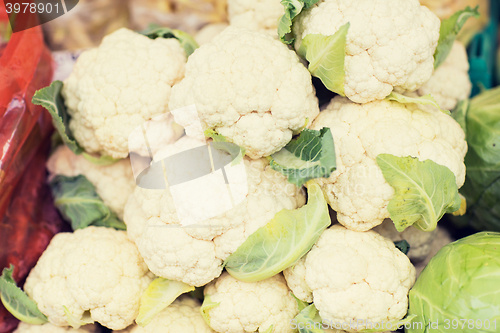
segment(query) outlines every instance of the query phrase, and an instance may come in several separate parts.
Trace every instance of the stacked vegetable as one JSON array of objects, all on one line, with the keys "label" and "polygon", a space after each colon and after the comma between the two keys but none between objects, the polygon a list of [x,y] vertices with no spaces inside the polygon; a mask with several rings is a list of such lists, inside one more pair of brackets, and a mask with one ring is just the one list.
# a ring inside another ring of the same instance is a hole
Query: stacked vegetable
[{"label": "stacked vegetable", "polygon": [[[83,52],[69,78],[37,92],[32,101],[49,109],[64,145],[57,148],[47,163],[56,206],[75,231],[56,235],[29,276],[22,292],[12,280],[12,268],[4,270],[0,283],[2,302],[24,322],[17,332],[40,332],[49,327],[73,327],[69,331],[93,332],[95,323],[124,332],[332,332],[385,332],[420,321],[424,328],[434,319],[422,290],[433,276],[426,268],[413,289],[417,274],[413,263],[427,259],[437,232],[437,223],[445,213],[463,214],[466,204],[458,192],[466,179],[464,159],[468,150],[460,112],[454,111],[455,120],[448,112],[470,95],[465,49],[455,38],[468,17],[477,16],[477,10],[466,8],[443,21],[416,0],[283,0],[279,11],[275,0],[265,17],[255,14],[265,7],[229,0],[230,26],[199,48],[194,39],[181,31],[156,27],[137,33],[123,28],[106,37],[98,48]],[[188,217],[197,223],[186,226],[177,195],[179,182],[166,161],[189,151],[195,156],[184,168],[189,172],[193,163],[216,174],[219,168],[203,166],[202,155],[225,156],[224,177],[236,201],[228,205],[207,188],[198,188],[183,179],[192,201],[213,203],[210,212],[188,208]],[[311,77],[315,77],[336,96],[321,111]],[[429,265],[441,265],[447,253],[465,247],[456,242],[444,248]],[[498,241],[498,234],[490,233],[486,239],[473,243],[478,249]],[[147,172],[161,175],[145,186]],[[485,320],[486,312],[476,311],[479,320]],[[494,305],[490,298],[481,298],[482,304]],[[460,289],[446,290],[460,298]],[[435,271],[444,280],[449,272]],[[440,304],[436,311],[442,313],[447,305]],[[498,275],[497,265],[488,269]],[[243,178],[236,177],[236,170],[245,174]],[[333,221],[329,207],[336,213]]]}]

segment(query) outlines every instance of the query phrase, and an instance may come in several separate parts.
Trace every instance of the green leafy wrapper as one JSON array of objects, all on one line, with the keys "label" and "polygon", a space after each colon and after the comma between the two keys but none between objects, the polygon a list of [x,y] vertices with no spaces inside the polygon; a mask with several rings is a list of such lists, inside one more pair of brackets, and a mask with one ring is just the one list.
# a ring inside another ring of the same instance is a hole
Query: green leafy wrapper
[{"label": "green leafy wrapper", "polygon": [[175,29],[171,29],[166,27],[161,27],[157,25],[153,24],[146,29],[140,32],[142,34],[152,39],[161,38],[173,38],[177,39],[183,48],[188,58],[199,46],[195,39],[191,35],[183,31]]},{"label": "green leafy wrapper", "polygon": [[473,17],[479,17],[478,7],[473,9],[469,6],[463,10],[457,12],[447,19],[443,20],[441,23],[440,32],[440,36],[438,41],[438,45],[434,54],[434,68],[437,68],[445,61],[451,50],[454,42],[458,34],[463,26],[466,22],[468,18]]},{"label": "green leafy wrapper", "polygon": [[5,307],[13,316],[22,321],[33,325],[48,323],[46,316],[40,312],[36,303],[28,297],[26,293],[17,286],[15,281],[12,277],[14,266],[11,264],[9,268],[4,268],[1,276],[0,277],[0,299]]},{"label": "green leafy wrapper", "polygon": [[446,167],[429,160],[421,162],[415,157],[398,157],[388,154],[381,154],[377,156],[376,161],[382,172],[385,179],[394,189],[395,193],[387,208],[397,230],[401,232],[412,225],[423,231],[431,231],[435,229],[438,222],[444,214],[454,212],[460,208],[461,202],[454,174]]},{"label": "green leafy wrapper", "polygon": [[95,188],[88,180],[85,176],[81,175],[74,177],[69,177],[57,175],[50,183],[55,205],[63,216],[65,220],[70,222],[73,230],[85,228],[91,225],[109,227],[121,230],[125,230],[126,226],[115,214],[110,211],[96,192]]},{"label": "green leafy wrapper", "polygon": [[346,48],[346,43],[347,33],[350,25],[347,23],[341,27],[333,36],[326,36],[319,34],[311,34],[307,35],[303,38],[299,49],[298,54],[309,62],[308,69],[311,74],[320,79],[327,89],[340,95],[345,97],[344,86],[345,72],[344,68]]},{"label": "green leafy wrapper", "polygon": [[272,169],[281,173],[287,177],[289,182],[299,187],[303,186],[307,181],[317,178],[328,178],[336,168],[336,158],[333,138],[330,129],[325,127],[319,131],[306,129],[301,132],[298,138],[294,139],[282,149],[278,152],[268,157]]},{"label": "green leafy wrapper", "polygon": [[319,185],[311,182],[308,185],[308,203],[303,207],[293,210],[284,209],[276,214],[274,218],[265,226],[255,232],[232,254],[224,262],[225,269],[235,278],[245,282],[252,282],[264,280],[273,276],[293,265],[304,255],[308,252],[326,228],[331,224],[326,201]]}]

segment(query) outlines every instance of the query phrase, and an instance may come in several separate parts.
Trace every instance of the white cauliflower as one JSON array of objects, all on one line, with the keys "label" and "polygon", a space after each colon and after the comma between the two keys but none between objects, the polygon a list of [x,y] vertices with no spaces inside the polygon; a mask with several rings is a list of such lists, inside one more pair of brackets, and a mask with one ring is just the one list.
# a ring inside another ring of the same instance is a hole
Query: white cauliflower
[{"label": "white cauliflower", "polygon": [[387,206],[394,194],[394,190],[385,180],[375,158],[380,154],[385,153],[400,157],[411,156],[423,161],[429,159],[450,169],[456,177],[456,183],[459,188],[463,185],[465,178],[465,170],[464,159],[467,149],[464,132],[453,118],[432,107],[413,104],[404,104],[388,101],[377,101],[365,104],[356,104],[343,97],[335,97],[313,123],[311,128],[318,130],[324,127],[330,127],[335,144],[337,169],[328,177],[315,180],[321,185],[328,202],[337,213],[338,222],[352,230],[366,231],[382,223],[384,219],[390,217]]},{"label": "white cauliflower", "polygon": [[423,260],[427,257],[431,250],[431,246],[437,234],[438,230],[437,228],[430,232],[422,231],[412,226],[406,229],[402,232],[397,231],[393,222],[389,219],[385,219],[381,225],[375,227],[373,230],[394,242],[405,240],[409,243],[410,249],[407,255],[414,262],[418,262]]},{"label": "white cauliflower", "polygon": [[[308,301],[312,299],[322,319],[328,321],[332,321],[333,325],[351,321],[364,320],[377,323],[399,320],[405,316],[408,306],[408,292],[415,282],[415,269],[406,255],[396,248],[393,242],[372,231],[362,232],[351,231],[339,225],[334,225],[324,232],[308,254],[300,260],[306,269],[296,270],[292,267],[285,270],[284,275],[292,292],[301,300]],[[361,324],[357,327],[351,326],[348,331],[362,330],[366,326]],[[302,289],[304,280],[310,291]]]},{"label": "white cauliflower", "polygon": [[298,50],[304,37],[310,34],[320,34],[331,37],[343,24],[350,23],[347,35],[345,65],[345,79],[344,83],[345,95],[354,102],[363,103],[385,98],[395,89],[414,91],[429,79],[433,73],[434,54],[439,37],[440,21],[435,14],[415,0],[320,0],[317,4],[302,12],[296,19],[291,32],[296,36],[295,48]]},{"label": "white cauliflower", "polygon": [[279,274],[262,281],[249,283],[240,281],[225,272],[216,280],[206,286],[204,291],[205,299],[210,296],[210,301],[219,304],[208,310],[209,325],[217,332],[226,333],[264,332],[273,326],[272,332],[289,333],[295,332],[291,327],[290,322],[299,313],[297,302],[292,296],[283,276]]},{"label": "white cauliflower", "polygon": [[[80,55],[70,76],[65,80],[62,91],[68,111],[72,118],[69,126],[79,144],[89,153],[98,153],[117,158],[125,158],[128,154],[128,136],[131,131],[153,117],[167,112],[172,86],[183,78],[186,59],[186,55],[178,40],[158,38],[154,40],[128,29],[122,28],[105,37],[99,47],[84,52]],[[163,133],[175,139],[178,132]]]},{"label": "white cauliflower", "polygon": [[466,49],[462,43],[455,41],[449,54],[445,61],[437,68],[429,80],[417,90],[418,95],[423,96],[429,94],[433,96],[441,108],[449,110],[454,109],[458,102],[468,98],[471,92],[472,86],[468,73],[469,65]]},{"label": "white cauliflower", "polygon": [[155,333],[159,332],[164,333],[210,333],[214,332],[205,322],[200,311],[200,304],[194,299],[186,297],[182,297],[171,304],[162,311],[153,317],[152,321],[144,327],[134,325],[122,331],[113,331],[117,333]]},{"label": "white cauliflower", "polygon": [[18,328],[12,333],[95,333],[99,332],[97,325],[85,325],[78,329],[74,329],[70,327],[61,327],[53,325],[49,323],[44,324],[40,325],[34,325],[23,322],[20,322]]},{"label": "white cauliflower", "polygon": [[278,21],[284,13],[284,7],[280,2],[280,0],[256,0],[252,1],[244,0],[228,0],[227,6],[228,12],[228,18],[231,26],[258,31],[265,32],[277,38]]},{"label": "white cauliflower", "polygon": [[[203,45],[190,56],[186,68],[186,77],[173,88],[169,108],[174,110],[195,104],[196,108],[204,129],[211,128],[231,141],[246,149],[247,156],[254,159],[270,155],[285,146],[291,139],[294,132],[304,127],[308,118],[309,125],[319,112],[318,102],[309,72],[301,63],[297,55],[283,44],[264,33],[236,28],[229,26],[210,43]],[[181,125],[186,126],[178,120],[176,114],[175,119]]]},{"label": "white cauliflower", "polygon": [[62,145],[51,155],[47,162],[47,168],[50,174],[49,179],[57,175],[63,175],[69,177],[74,177],[80,175],[84,176],[94,185],[96,192],[101,198],[106,206],[107,206],[123,221],[123,211],[129,195],[132,193],[136,186],[129,158],[120,160],[113,164],[105,166],[97,165],[87,160],[81,155],[75,155],[67,146]]},{"label": "white cauliflower", "polygon": [[125,231],[119,231],[109,228],[93,226],[77,230],[73,233],[60,233],[54,236],[49,245],[29,274],[24,287],[25,291],[37,304],[40,311],[47,316],[49,322],[57,326],[69,326],[63,306],[67,308],[70,314],[78,320],[87,314],[92,320],[112,329],[122,329],[132,324],[139,311],[140,297],[153,279],[135,245],[128,239]]},{"label": "white cauliflower", "polygon": [[198,31],[194,37],[196,41],[200,46],[207,43],[211,42],[215,37],[228,27],[228,23],[212,23],[207,25]]},{"label": "white cauliflower", "polygon": [[[242,202],[220,214],[206,220],[199,227],[193,226],[181,227],[174,202],[170,190],[153,190],[137,187],[127,202],[124,219],[129,237],[136,243],[141,254],[152,272],[158,276],[196,286],[202,286],[219,276],[222,270],[221,263],[233,252],[255,231],[266,224],[282,209],[295,209],[305,204],[305,196],[295,185],[289,183],[285,177],[270,168],[266,159],[251,160],[245,157],[243,161],[245,169],[248,193]],[[199,141],[186,136],[171,146],[168,155],[195,147]],[[206,196],[214,196],[213,192],[198,189],[193,191],[193,203],[201,200],[209,200]],[[214,209],[220,208],[222,203],[214,202]],[[215,197],[216,202],[222,198]]]}]

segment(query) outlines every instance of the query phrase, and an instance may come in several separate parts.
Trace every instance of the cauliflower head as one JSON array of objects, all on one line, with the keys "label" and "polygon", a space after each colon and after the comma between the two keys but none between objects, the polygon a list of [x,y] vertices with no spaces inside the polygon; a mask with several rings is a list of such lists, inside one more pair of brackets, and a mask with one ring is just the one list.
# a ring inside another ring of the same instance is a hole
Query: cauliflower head
[{"label": "cauliflower head", "polygon": [[[169,111],[167,106],[170,98],[172,86],[183,78],[186,59],[186,55],[178,40],[158,38],[154,40],[125,28],[122,28],[105,37],[99,47],[83,52],[79,57],[71,74],[64,82],[62,93],[71,118],[69,126],[79,144],[89,153],[98,153],[117,158],[128,157],[128,136],[132,130],[151,118]],[[173,131],[164,135],[176,140],[178,133]]]},{"label": "cauliflower head", "polygon": [[[306,270],[295,271],[294,267],[289,268],[284,271],[284,275],[292,292],[301,300],[306,301],[312,299],[323,320],[331,320],[333,324],[354,321],[360,319],[378,323],[398,320],[404,317],[407,311],[408,303],[407,295],[415,280],[415,269],[406,255],[396,248],[393,242],[373,231],[359,232],[349,230],[339,225],[334,225],[325,231],[320,237],[309,253],[301,259]],[[308,297],[298,296],[308,292],[295,282],[300,279],[304,280],[310,290]],[[356,328],[351,327],[348,331],[354,331],[364,329],[363,324]]]},{"label": "cauliflower head", "polygon": [[376,157],[380,154],[385,153],[400,157],[411,156],[423,161],[429,159],[438,164],[448,167],[454,174],[459,188],[463,185],[465,178],[464,157],[467,151],[465,135],[458,123],[451,117],[432,107],[413,104],[405,104],[382,100],[360,105],[341,97],[335,97],[321,114],[316,118],[311,128],[318,130],[324,127],[330,127],[335,144],[337,169],[327,178],[321,178],[316,180],[321,186],[329,204],[337,213],[338,222],[352,230],[366,231],[382,223],[384,219],[390,217],[386,207],[394,194],[394,190],[385,180],[381,171],[376,162]]},{"label": "cauliflower head", "polygon": [[191,55],[186,66],[186,77],[173,88],[169,105],[170,111],[195,104],[203,129],[211,128],[232,142],[246,149],[246,154],[253,159],[268,156],[284,147],[292,139],[292,134],[305,126],[307,121],[311,123],[319,112],[318,102],[309,72],[301,63],[297,55],[283,44],[265,33],[235,28],[230,26],[209,43],[202,46]]},{"label": "cauliflower head", "polygon": [[402,232],[398,232],[395,227],[391,219],[385,219],[381,225],[376,226],[373,230],[394,242],[405,240],[409,243],[410,249],[407,255],[414,262],[418,262],[423,260],[428,256],[431,251],[431,247],[435,238],[436,238],[438,232],[437,228],[430,232],[422,231],[414,227],[409,227]]},{"label": "cauliflower head", "polygon": [[133,174],[129,158],[120,160],[113,164],[103,166],[97,165],[87,160],[81,155],[75,155],[67,146],[62,145],[52,154],[47,162],[47,168],[50,174],[49,179],[57,175],[63,175],[69,177],[74,177],[79,175],[83,175],[94,185],[96,192],[101,198],[106,206],[107,206],[123,221],[123,211],[129,195],[132,193],[136,185]]},{"label": "cauliflower head", "polygon": [[223,22],[224,23],[212,23],[205,26],[197,32],[195,36],[194,37],[199,46],[211,42],[215,37],[228,27],[228,24]]},{"label": "cauliflower head", "polygon": [[263,332],[273,325],[273,332],[290,333],[294,332],[290,326],[290,322],[299,313],[297,302],[292,296],[283,276],[279,274],[262,281],[249,283],[240,281],[234,278],[225,271],[219,278],[205,287],[204,293],[205,297],[210,297],[211,301],[220,304],[208,310],[209,324],[216,332],[227,333]]},{"label": "cauliflower head", "polygon": [[454,109],[458,102],[468,98],[471,92],[472,86],[468,73],[469,65],[466,49],[462,43],[455,41],[449,54],[445,61],[437,68],[429,80],[417,90],[418,95],[423,96],[429,94],[433,96],[441,108],[449,110]]},{"label": "cauliflower head", "polygon": [[304,37],[310,34],[334,35],[341,26],[350,23],[346,43],[345,71],[344,90],[347,97],[356,103],[364,103],[385,98],[395,89],[401,89],[413,91],[429,80],[433,72],[434,54],[439,37],[440,21],[435,14],[415,0],[320,0],[317,4],[302,12],[296,19],[292,31],[296,37],[295,48],[298,50]]},{"label": "cauliflower head", "polygon": [[[124,220],[129,238],[135,242],[141,254],[151,271],[158,276],[196,286],[202,286],[219,276],[222,270],[221,263],[233,252],[255,231],[269,222],[275,214],[283,209],[294,209],[305,205],[305,196],[296,186],[288,182],[284,176],[272,169],[266,159],[252,160],[245,156],[242,162],[246,171],[248,193],[243,201],[221,214],[208,219],[197,226],[181,226],[170,190],[154,190],[137,187],[130,196],[125,208]],[[166,156],[190,149],[200,144],[198,140],[185,136],[161,153]],[[194,192],[193,197],[198,195]]]},{"label": "cauliflower head", "polygon": [[70,327],[61,327],[53,325],[54,324],[47,323],[40,325],[34,325],[23,322],[20,322],[18,328],[12,333],[95,333],[100,332],[97,326],[93,325],[85,325],[78,329],[74,329]]},{"label": "cauliflower head", "polygon": [[112,329],[123,329],[130,325],[138,315],[141,296],[152,280],[152,276],[149,272],[135,245],[127,237],[126,232],[104,227],[90,227],[77,230],[73,233],[60,233],[54,236],[49,245],[29,274],[24,287],[27,294],[37,303],[40,310],[48,318],[49,322],[57,326],[68,326],[68,320],[65,315],[64,306],[68,309],[70,314],[78,319],[82,318],[84,314],[90,316],[92,320]]},{"label": "cauliflower head", "polygon": [[194,299],[187,297],[182,297],[171,304],[162,311],[153,317],[152,321],[144,327],[135,325],[125,330],[116,333],[155,333],[159,332],[166,333],[210,333],[214,332],[205,322],[200,311],[200,304]]},{"label": "cauliflower head", "polygon": [[231,25],[236,27],[265,32],[277,38],[278,21],[284,13],[284,8],[280,1],[281,0],[256,0],[252,1],[244,0],[228,0],[227,6],[228,10],[228,18]]}]

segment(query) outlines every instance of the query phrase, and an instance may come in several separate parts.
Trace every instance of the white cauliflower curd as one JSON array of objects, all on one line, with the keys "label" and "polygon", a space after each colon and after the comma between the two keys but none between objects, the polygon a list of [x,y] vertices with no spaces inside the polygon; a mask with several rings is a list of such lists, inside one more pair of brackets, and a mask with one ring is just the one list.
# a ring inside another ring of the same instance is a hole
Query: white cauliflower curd
[{"label": "white cauliflower curd", "polygon": [[[186,66],[186,74],[184,79],[172,89],[172,94],[169,105],[170,111],[195,104],[203,129],[211,128],[232,142],[246,149],[246,154],[253,159],[268,156],[284,147],[291,139],[294,132],[311,123],[319,112],[318,102],[309,72],[301,63],[297,55],[283,44],[265,33],[235,28],[230,26],[220,34],[210,43],[203,45],[190,56]],[[185,126],[175,115],[175,119],[181,125]]]},{"label": "white cauliflower curd", "polygon": [[277,38],[278,21],[284,13],[284,8],[280,1],[281,0],[256,0],[252,1],[244,0],[228,0],[227,9],[228,7],[228,18],[231,26],[265,32]]},{"label": "white cauliflower curd", "polygon": [[136,184],[134,178],[129,158],[120,160],[110,165],[101,166],[93,163],[87,160],[81,155],[74,154],[66,145],[62,145],[52,154],[47,162],[47,168],[50,174],[50,178],[59,175],[70,177],[74,177],[80,175],[84,176],[95,186],[96,192],[101,198],[106,206],[122,220],[124,208],[128,198],[135,188]]},{"label": "white cauliflower curd", "polygon": [[[282,209],[294,209],[305,205],[305,196],[295,185],[289,183],[285,177],[270,168],[269,163],[266,159],[252,160],[246,157],[242,161],[246,170],[248,193],[242,202],[221,214],[208,219],[198,226],[181,227],[170,190],[153,190],[137,187],[126,204],[124,220],[129,237],[136,243],[141,254],[151,271],[158,276],[196,286],[203,286],[220,275],[222,262],[232,253],[255,231],[266,224]],[[186,136],[172,145],[171,154],[192,148],[198,141]]]},{"label": "white cauliflower curd", "polygon": [[298,50],[304,37],[310,34],[333,35],[343,25],[350,23],[346,41],[345,74],[344,87],[346,96],[354,102],[364,103],[385,98],[395,89],[400,89],[413,91],[417,89],[431,77],[433,71],[434,55],[439,36],[440,20],[429,9],[419,4],[418,0],[320,0],[317,4],[302,12],[294,22],[292,32],[296,37],[295,48]]},{"label": "white cauliflower curd", "polygon": [[16,330],[13,331],[13,333],[95,333],[100,332],[96,325],[87,325],[83,326],[78,329],[74,329],[70,327],[63,327],[55,326],[49,323],[47,323],[40,325],[29,324],[24,322],[20,322]]},{"label": "white cauliflower curd", "polygon": [[[169,39],[159,38],[152,40],[145,36],[127,29],[123,28],[105,37],[99,47],[83,52],[79,57],[71,74],[64,82],[62,93],[71,118],[69,126],[77,141],[88,153],[98,153],[116,158],[125,158],[129,153],[127,141],[131,131],[149,119],[169,111],[167,106],[170,98],[172,86],[183,78],[186,59],[186,55],[178,40],[174,38]],[[181,134],[173,131],[163,134],[176,140]]]},{"label": "white cauliflower curd", "polygon": [[417,90],[418,95],[423,96],[428,94],[432,95],[441,108],[448,110],[453,110],[459,101],[467,99],[471,93],[472,85],[468,74],[469,64],[465,47],[462,43],[455,41],[449,54],[446,59],[435,71],[429,80]]},{"label": "white cauliflower curd", "polygon": [[196,300],[186,297],[182,297],[171,304],[159,313],[155,315],[150,323],[144,327],[136,325],[131,326],[125,330],[119,331],[113,331],[117,333],[200,333],[211,333],[215,332],[205,323],[200,311],[200,305]]},{"label": "white cauliflower curd", "polygon": [[410,246],[410,250],[407,254],[410,259],[414,262],[418,262],[423,260],[428,256],[431,251],[432,245],[438,233],[438,228],[437,228],[430,232],[422,231],[412,226],[401,232],[397,231],[393,222],[389,219],[385,219],[382,224],[376,226],[373,230],[394,242],[406,240]]},{"label": "white cauliflower curd", "polygon": [[343,97],[335,97],[313,123],[311,128],[318,130],[324,127],[330,127],[335,144],[337,169],[327,178],[320,178],[315,180],[320,184],[329,204],[337,213],[338,222],[352,230],[366,231],[382,223],[384,219],[390,217],[386,206],[394,195],[394,190],[385,180],[381,171],[376,162],[376,157],[381,153],[391,154],[398,157],[413,156],[422,161],[429,159],[450,169],[456,177],[456,183],[459,188],[463,185],[465,178],[464,157],[467,151],[465,135],[458,123],[451,117],[432,107],[413,104],[404,104],[388,101],[377,101],[365,104],[356,104]]},{"label": "white cauliflower curd", "polygon": [[[331,322],[333,326],[352,321],[362,320],[377,323],[399,320],[405,316],[408,308],[408,293],[415,281],[415,269],[406,255],[396,248],[393,242],[372,231],[362,232],[351,231],[339,225],[335,225],[324,232],[308,254],[304,257],[294,266],[285,270],[284,275],[290,288],[295,296],[304,301],[313,302],[323,320]],[[366,327],[363,323],[356,326],[351,326],[347,331],[359,331]]]},{"label": "white cauliflower curd", "polygon": [[39,309],[48,319],[50,323],[59,326],[69,326],[68,318],[65,314],[64,307],[68,309],[70,315],[78,320],[84,316],[89,316],[92,320],[112,329],[122,329],[132,324],[139,312],[140,297],[152,280],[152,276],[149,272],[135,245],[127,237],[126,232],[103,227],[91,227],[77,230],[73,233],[60,233],[54,236],[49,245],[29,274],[24,287],[25,291],[37,304]]},{"label": "white cauliflower curd", "polygon": [[208,296],[211,303],[220,303],[212,308],[207,308],[206,313],[209,324],[216,332],[225,333],[266,332],[272,326],[271,332],[290,333],[294,332],[289,322],[299,313],[297,302],[292,296],[283,276],[279,274],[265,280],[250,283],[239,281],[225,272],[216,280],[205,287],[205,304]]}]

